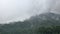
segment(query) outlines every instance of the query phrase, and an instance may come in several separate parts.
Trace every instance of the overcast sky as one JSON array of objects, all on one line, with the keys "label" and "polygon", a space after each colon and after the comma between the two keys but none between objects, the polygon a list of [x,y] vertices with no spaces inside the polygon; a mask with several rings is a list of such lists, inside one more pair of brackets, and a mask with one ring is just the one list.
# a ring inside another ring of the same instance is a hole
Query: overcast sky
[{"label": "overcast sky", "polygon": [[27,11],[30,9],[31,5],[31,0],[0,0],[0,23],[4,23],[8,21],[20,20],[24,20],[24,19],[29,17],[29,14],[28,16]]},{"label": "overcast sky", "polygon": [[[12,21],[19,21],[17,20],[23,21],[23,20],[28,18],[32,16],[31,15],[39,14],[45,11],[46,13],[47,11],[47,9],[51,7],[48,7],[53,5],[51,3],[55,1],[49,0],[0,0],[0,23],[4,23]],[[49,4],[49,2],[50,2],[50,3]]]}]

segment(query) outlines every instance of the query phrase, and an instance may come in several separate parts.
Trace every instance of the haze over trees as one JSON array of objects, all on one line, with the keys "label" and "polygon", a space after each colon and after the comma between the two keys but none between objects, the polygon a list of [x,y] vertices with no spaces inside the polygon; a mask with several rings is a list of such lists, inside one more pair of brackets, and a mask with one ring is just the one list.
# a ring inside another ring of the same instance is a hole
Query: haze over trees
[{"label": "haze over trees", "polygon": [[[18,21],[18,22],[12,22],[8,24],[0,24],[0,34],[60,34],[60,14],[52,13],[51,11],[55,12],[54,11],[60,11],[59,6],[58,6],[59,4],[58,4],[58,1],[55,0],[47,0],[47,1],[43,1],[43,4],[41,4],[40,3],[38,4],[38,2],[39,0],[36,0],[37,2],[35,2],[35,4],[33,3],[33,7],[32,10],[29,11],[33,12],[32,15],[34,15],[34,16],[31,17],[32,17],[23,21]],[[43,11],[44,13],[41,14],[40,11]],[[56,6],[56,2],[57,2],[57,6]],[[34,0],[35,1],[35,0]],[[48,2],[48,3],[47,3]],[[55,6],[54,6],[55,5]],[[58,7],[57,6],[58,6]],[[56,8],[57,7],[57,8]],[[45,12],[44,11],[45,11]],[[36,15],[35,15],[36,14]]]},{"label": "haze over trees", "polygon": [[60,34],[60,14],[48,13],[44,13],[46,14],[35,15],[37,16],[32,16],[30,19],[26,20],[23,22],[20,21],[8,24],[2,24],[4,25],[0,24],[0,34]]}]

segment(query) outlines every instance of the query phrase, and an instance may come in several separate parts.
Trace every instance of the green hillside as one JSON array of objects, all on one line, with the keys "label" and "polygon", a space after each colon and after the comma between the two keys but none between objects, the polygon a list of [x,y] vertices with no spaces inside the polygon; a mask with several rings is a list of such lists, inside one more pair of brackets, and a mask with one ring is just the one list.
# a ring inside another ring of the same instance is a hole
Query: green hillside
[{"label": "green hillside", "polygon": [[45,14],[41,14],[39,15],[33,16],[29,19],[22,22],[21,21],[15,22],[13,22],[9,24],[0,24],[0,34],[60,34],[60,14],[48,13],[43,13]]}]

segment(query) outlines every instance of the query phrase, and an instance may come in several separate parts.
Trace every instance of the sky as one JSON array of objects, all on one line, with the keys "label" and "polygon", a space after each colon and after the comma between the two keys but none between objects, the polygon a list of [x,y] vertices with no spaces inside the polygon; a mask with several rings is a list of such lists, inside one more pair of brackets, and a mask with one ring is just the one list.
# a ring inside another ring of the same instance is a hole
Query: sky
[{"label": "sky", "polygon": [[31,5],[30,7],[31,3],[30,2],[32,1],[29,0],[0,0],[0,23],[4,23],[12,21],[16,20],[15,21],[19,20],[23,21],[25,19],[29,17],[29,14],[28,16],[27,11],[30,9]]},{"label": "sky", "polygon": [[[4,23],[7,23],[12,21],[22,21],[31,17],[32,15],[40,14],[44,12],[48,12],[49,8],[52,8],[51,6],[53,6],[53,5],[57,5],[53,7],[53,12],[54,10],[56,11],[55,9],[59,10],[59,8],[56,8],[59,7],[59,4],[58,4],[59,2],[57,1],[57,3],[55,3],[55,0],[0,0],[0,24],[4,24]],[[56,7],[56,6],[58,6]]]}]

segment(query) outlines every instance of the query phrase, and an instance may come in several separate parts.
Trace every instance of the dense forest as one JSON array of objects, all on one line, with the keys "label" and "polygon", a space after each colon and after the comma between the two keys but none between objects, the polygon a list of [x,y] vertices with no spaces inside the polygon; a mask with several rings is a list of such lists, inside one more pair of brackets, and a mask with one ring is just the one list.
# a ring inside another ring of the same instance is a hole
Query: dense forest
[{"label": "dense forest", "polygon": [[39,15],[33,16],[29,19],[26,20],[22,22],[21,21],[9,23],[10,24],[0,24],[0,34],[60,34],[60,14],[48,13],[43,13],[45,14],[41,14]]}]

